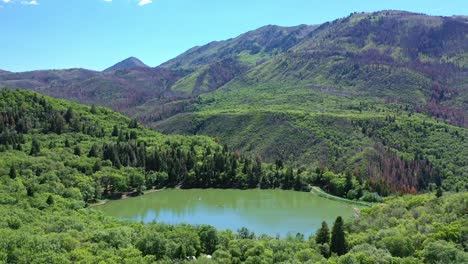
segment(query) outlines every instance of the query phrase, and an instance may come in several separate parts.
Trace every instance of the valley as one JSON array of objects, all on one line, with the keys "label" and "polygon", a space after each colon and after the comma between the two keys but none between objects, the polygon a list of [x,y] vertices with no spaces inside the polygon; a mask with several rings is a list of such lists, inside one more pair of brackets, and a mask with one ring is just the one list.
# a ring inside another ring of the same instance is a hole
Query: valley
[{"label": "valley", "polygon": [[[465,17],[437,17],[399,11],[383,11],[372,13],[358,13],[318,26],[303,25],[292,27],[266,26],[231,39],[196,47],[155,68],[148,67],[136,58],[130,58],[102,72],[95,72],[81,69],[0,74],[0,85],[12,88],[32,89],[48,95],[64,98],[91,105],[104,105],[138,120],[142,123],[164,133],[192,135],[206,135],[218,139],[230,148],[271,163],[280,160],[284,163],[313,169],[318,167],[340,173],[350,173],[357,178],[368,180],[378,192],[386,194],[397,191],[412,192],[427,189],[430,181],[438,183],[447,178],[445,189],[465,189],[467,176],[466,127],[468,70],[465,62],[467,43],[464,38],[468,33]],[[394,168],[411,161],[428,173],[416,172],[412,179],[395,180],[391,175]],[[434,45],[410,37],[417,35],[422,39],[435,39]],[[374,162],[390,164],[383,167]]]},{"label": "valley", "polygon": [[[228,39],[196,46],[153,68],[136,57],[130,57],[101,71],[78,68],[14,72],[0,69],[0,263],[224,263],[417,264],[455,264],[468,262],[468,18],[464,16],[439,16],[395,10],[354,12],[347,16],[316,25],[279,26],[267,25]],[[156,44],[151,37],[166,32],[156,26],[141,31],[127,22],[109,47],[110,53],[126,48],[121,32],[143,34],[135,50]],[[0,12],[13,6],[51,8],[36,1],[2,1]],[[102,21],[83,30],[106,29],[92,37],[104,41],[112,25]],[[142,13],[131,18],[152,21],[165,14]],[[142,9],[159,1],[126,1]],[[156,40],[176,44],[177,34],[171,31],[170,38]],[[169,28],[183,16],[175,16],[163,24]],[[104,1],[108,8],[122,3]],[[125,18],[121,9],[115,17]],[[126,7],[124,12],[139,10]]]}]

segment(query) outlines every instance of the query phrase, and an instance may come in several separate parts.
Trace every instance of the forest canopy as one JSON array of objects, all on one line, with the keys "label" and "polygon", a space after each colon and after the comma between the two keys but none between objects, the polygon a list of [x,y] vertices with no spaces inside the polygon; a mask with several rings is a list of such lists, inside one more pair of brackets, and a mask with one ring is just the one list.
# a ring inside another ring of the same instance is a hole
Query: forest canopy
[{"label": "forest canopy", "polygon": [[[168,136],[143,128],[136,122],[106,108],[86,106],[38,95],[33,92],[17,90],[0,92],[0,261],[7,263],[161,263],[182,262],[194,256],[201,263],[298,263],[372,263],[378,260],[382,263],[459,263],[467,262],[467,193],[452,193],[443,190],[437,181],[427,183],[437,192],[414,196],[390,197],[383,203],[362,211],[359,217],[345,221],[338,219],[327,234],[317,241],[316,237],[305,238],[300,234],[281,239],[255,234],[245,229],[236,231],[217,230],[210,226],[199,226],[132,223],[108,217],[87,206],[101,198],[116,198],[125,193],[142,194],[146,189],[167,187],[198,188],[212,187],[223,188],[279,188],[306,191],[315,185],[337,195],[353,199],[382,200],[372,184],[351,174],[340,174],[318,167],[314,170],[291,166],[278,159],[275,163],[264,163],[260,157],[248,157],[208,137]],[[213,256],[209,260],[204,255]]]}]

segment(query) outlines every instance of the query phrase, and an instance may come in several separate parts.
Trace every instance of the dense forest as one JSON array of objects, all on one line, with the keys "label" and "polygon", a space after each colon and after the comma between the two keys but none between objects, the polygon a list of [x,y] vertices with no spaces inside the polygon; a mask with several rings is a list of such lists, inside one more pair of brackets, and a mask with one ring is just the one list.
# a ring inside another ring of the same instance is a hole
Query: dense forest
[{"label": "dense forest", "polygon": [[[466,214],[467,194],[445,194],[438,198],[432,193],[428,195],[397,197],[386,200],[385,205],[364,210],[359,218],[352,221],[320,229],[317,235],[305,238],[299,234],[281,239],[254,234],[243,228],[237,232],[216,230],[209,226],[198,226],[130,223],[117,220],[103,215],[95,210],[83,208],[78,200],[54,195],[51,200],[43,196],[28,197],[25,193],[17,196],[20,201],[3,204],[0,208],[2,217],[0,223],[0,261],[7,263],[154,263],[182,263],[192,256],[198,257],[192,263],[335,263],[343,264],[357,263],[402,263],[406,264],[427,263],[464,263],[468,261],[466,234],[468,225]],[[2,179],[3,188],[16,188],[18,180]],[[211,254],[212,260],[204,258],[204,254]],[[330,247],[334,242],[336,246]]]},{"label": "dense forest", "polygon": [[166,136],[142,127],[135,121],[101,107],[89,107],[46,97],[30,92],[18,90],[14,91],[5,90],[0,95],[0,150],[2,154],[3,173],[17,175],[25,178],[24,186],[32,196],[37,189],[47,188],[58,194],[65,195],[66,188],[73,188],[84,201],[91,201],[105,197],[117,197],[125,193],[141,194],[146,189],[169,187],[194,188],[277,188],[307,191],[314,185],[322,187],[333,194],[354,199],[375,200],[376,195],[369,194],[383,189],[377,189],[367,180],[356,177],[350,174],[336,174],[323,168],[308,170],[285,165],[282,160],[277,160],[274,164],[264,163],[260,157],[245,156],[238,152],[233,152],[208,137]]},{"label": "dense forest", "polygon": [[[205,136],[166,136],[142,127],[135,121],[102,107],[89,107],[20,90],[0,92],[0,246],[0,261],[6,263],[176,263],[188,261],[203,263],[418,263],[462,263],[468,261],[466,236],[467,232],[467,193],[444,192],[437,178],[428,177],[429,189],[438,190],[424,195],[385,198],[385,203],[363,210],[356,219],[344,221],[339,217],[332,226],[323,225],[316,235],[307,238],[299,234],[281,239],[253,233],[244,228],[236,232],[217,230],[210,226],[199,226],[131,223],[108,217],[88,207],[88,203],[103,198],[117,198],[124,193],[141,194],[145,189],[166,187],[273,188],[293,189],[306,191],[315,184],[330,192],[353,199],[382,200],[373,193],[377,191],[368,180],[357,178],[351,174],[337,174],[319,167],[314,170],[292,167],[279,160],[271,164],[262,162],[261,157],[249,157],[233,151]],[[402,166],[403,170],[420,166],[417,161],[407,166],[399,164],[390,153],[388,166]]]}]

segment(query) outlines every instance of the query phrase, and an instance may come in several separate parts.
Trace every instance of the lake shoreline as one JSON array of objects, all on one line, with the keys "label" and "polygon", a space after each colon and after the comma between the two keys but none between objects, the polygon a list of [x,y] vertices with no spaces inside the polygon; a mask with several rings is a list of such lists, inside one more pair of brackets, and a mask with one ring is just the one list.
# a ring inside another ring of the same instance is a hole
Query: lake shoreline
[{"label": "lake shoreline", "polygon": [[148,194],[158,192],[163,190],[165,189],[150,189],[152,190],[147,190],[143,192],[143,194],[136,196],[134,196],[128,195],[132,193],[126,193],[122,195],[123,196],[117,199],[106,199],[95,203],[87,204],[89,205],[88,208],[92,208],[102,206],[106,204],[110,201],[116,201],[133,198]]},{"label": "lake shoreline", "polygon": [[[331,200],[339,201],[355,205],[363,206],[368,207],[372,207],[374,204],[361,201],[350,200],[342,197],[335,196],[324,191],[318,186],[312,186],[311,190],[308,192],[319,196]],[[123,194],[121,198],[115,199],[107,199],[94,203],[89,204],[89,208],[97,207],[102,206],[106,204],[110,201],[115,201],[133,198],[139,197],[144,195],[161,191],[162,191],[168,188],[164,188],[162,189],[152,189],[144,191],[143,194],[135,196],[130,195],[129,196],[130,192]],[[228,189],[241,190],[243,189],[230,188]],[[178,187],[172,189],[181,189],[179,185]],[[209,189],[219,189],[217,188],[206,188]],[[260,189],[259,187],[254,189]],[[282,188],[278,190],[283,190]],[[301,192],[303,191],[298,191]]]},{"label": "lake shoreline", "polygon": [[345,219],[354,219],[360,215],[361,206],[354,206],[344,202],[331,200],[308,192],[302,192],[290,190],[274,189],[213,189],[198,189],[164,189],[164,192],[159,192],[148,195],[141,195],[131,199],[116,200],[89,210],[98,210],[109,216],[140,223],[152,223],[156,222],[165,224],[174,225],[183,223],[193,225],[210,225],[220,230],[230,230],[234,232],[244,227],[258,234],[264,234],[285,237],[289,234],[301,233],[307,236],[315,232],[323,221],[331,223],[340,215]]},{"label": "lake shoreline", "polygon": [[332,195],[324,191],[319,187],[315,186],[313,186],[310,192],[319,196],[332,200],[339,201],[347,203],[362,206],[371,207],[375,204],[362,201],[351,200],[337,196]]}]

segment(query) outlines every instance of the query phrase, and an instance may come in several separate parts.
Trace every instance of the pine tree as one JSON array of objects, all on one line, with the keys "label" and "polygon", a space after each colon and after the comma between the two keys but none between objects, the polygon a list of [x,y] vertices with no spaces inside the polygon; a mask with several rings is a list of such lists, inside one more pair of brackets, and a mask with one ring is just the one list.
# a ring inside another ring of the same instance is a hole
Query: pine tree
[{"label": "pine tree", "polygon": [[51,131],[57,134],[61,134],[63,132],[65,125],[65,120],[60,113],[55,113],[53,118],[51,119],[50,123],[50,127],[49,131]]},{"label": "pine tree", "polygon": [[132,119],[129,124],[128,127],[129,128],[138,128],[138,123],[136,119]]},{"label": "pine tree", "polygon": [[188,256],[187,255],[186,249],[184,245],[181,245],[176,249],[175,256],[180,259],[184,259]]},{"label": "pine tree", "polygon": [[328,226],[326,222],[324,221],[323,221],[320,229],[317,231],[315,239],[316,239],[317,244],[326,244],[330,243],[330,234]]},{"label": "pine tree", "polygon": [[97,109],[95,105],[92,105],[90,112],[93,114],[96,114],[97,113]]},{"label": "pine tree", "polygon": [[30,155],[38,155],[36,154],[40,153],[40,144],[39,142],[35,137],[32,141],[32,147],[30,153]]},{"label": "pine tree", "polygon": [[81,156],[81,150],[79,146],[75,146],[74,151],[74,155],[79,156]]},{"label": "pine tree", "polygon": [[292,168],[293,167],[288,167],[288,168],[284,176],[283,183],[282,189],[291,189],[293,183],[294,177],[294,172]]},{"label": "pine tree", "polygon": [[295,178],[294,176],[294,190],[299,191],[303,188],[303,185],[302,180],[299,174],[296,174]]},{"label": "pine tree", "polygon": [[22,145],[19,143],[18,143],[15,148],[16,150],[21,151],[22,151]]},{"label": "pine tree", "polygon": [[339,256],[345,254],[346,252],[346,247],[345,234],[343,228],[343,220],[341,216],[339,216],[335,221],[332,230],[330,249],[330,252],[335,253]]},{"label": "pine tree", "polygon": [[16,168],[13,166],[11,166],[10,169],[9,175],[11,179],[15,179],[17,176]]},{"label": "pine tree", "polygon": [[47,204],[49,205],[53,205],[54,203],[54,199],[52,195],[49,195],[46,201]]},{"label": "pine tree", "polygon": [[27,189],[27,196],[31,197],[34,196],[35,191],[34,190],[32,187],[27,187],[26,191]]},{"label": "pine tree", "polygon": [[345,190],[345,194],[351,190],[353,189],[352,175],[348,172],[346,174]]},{"label": "pine tree", "polygon": [[88,154],[88,157],[99,157],[99,150],[97,144],[93,144]]},{"label": "pine tree", "polygon": [[98,159],[98,161],[97,159],[93,167],[93,171],[95,172],[100,171],[102,167],[101,160]]},{"label": "pine tree", "polygon": [[116,125],[113,127],[113,131],[111,135],[114,137],[120,136],[119,135],[119,131],[117,126]]},{"label": "pine tree", "polygon": [[130,139],[136,140],[137,139],[137,135],[136,131],[131,131],[130,134]]},{"label": "pine tree", "polygon": [[443,195],[443,191],[441,187],[439,186],[438,185],[436,192],[436,197],[439,198]]},{"label": "pine tree", "polygon": [[74,115],[73,110],[70,106],[67,110],[67,113],[66,111],[64,118],[65,116],[65,120],[69,125]]},{"label": "pine tree", "polygon": [[70,147],[70,143],[68,139],[69,138],[65,139],[64,145],[67,149],[68,148]]}]

